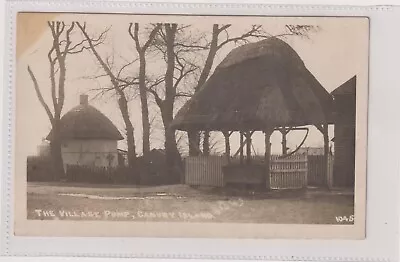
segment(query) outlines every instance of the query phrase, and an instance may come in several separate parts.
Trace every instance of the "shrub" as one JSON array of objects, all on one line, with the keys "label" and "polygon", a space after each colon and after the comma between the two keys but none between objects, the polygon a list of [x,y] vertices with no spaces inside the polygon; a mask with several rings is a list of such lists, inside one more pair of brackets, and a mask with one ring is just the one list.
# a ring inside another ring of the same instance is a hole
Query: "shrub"
[{"label": "shrub", "polygon": [[36,181],[38,182],[53,181],[52,170],[51,160],[50,157],[36,156],[32,156],[27,158],[27,181],[30,182]]},{"label": "shrub", "polygon": [[132,184],[137,183],[138,173],[134,170],[127,167],[122,166],[116,167],[95,167],[85,166],[71,165],[67,165],[66,176],[67,182],[80,182],[85,183],[108,184]]}]

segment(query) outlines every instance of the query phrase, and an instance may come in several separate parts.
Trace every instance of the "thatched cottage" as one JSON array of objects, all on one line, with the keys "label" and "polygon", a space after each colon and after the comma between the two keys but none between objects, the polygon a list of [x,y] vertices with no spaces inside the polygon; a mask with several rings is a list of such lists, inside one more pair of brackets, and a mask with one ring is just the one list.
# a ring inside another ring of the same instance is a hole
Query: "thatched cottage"
[{"label": "thatched cottage", "polygon": [[[114,167],[118,165],[118,160],[117,141],[124,139],[113,123],[107,117],[94,107],[88,104],[88,95],[80,95],[80,104],[72,109],[64,115],[61,119],[62,156],[65,170],[68,165],[103,167]],[[52,130],[46,138],[51,142]]]}]

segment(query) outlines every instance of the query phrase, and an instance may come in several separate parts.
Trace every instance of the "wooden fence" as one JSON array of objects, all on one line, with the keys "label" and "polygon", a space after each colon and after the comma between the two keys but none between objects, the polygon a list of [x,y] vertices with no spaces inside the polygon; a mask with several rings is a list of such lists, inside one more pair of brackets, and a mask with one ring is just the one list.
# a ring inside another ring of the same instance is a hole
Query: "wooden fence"
[{"label": "wooden fence", "polygon": [[[282,159],[281,159],[276,155],[271,156],[270,175],[270,187],[273,189],[290,189],[306,187],[307,185],[307,176],[308,172],[307,165],[307,155],[295,155]],[[194,186],[207,186],[224,187],[224,176],[222,171],[222,167],[227,164],[226,157],[222,156],[199,156],[195,157],[187,157],[185,160],[185,183]],[[256,157],[251,160],[254,163],[262,164],[264,161],[263,157]],[[231,163],[235,163],[239,162],[239,158],[233,158]]]},{"label": "wooden fence", "polygon": [[330,187],[332,186],[333,164],[334,159],[332,155],[329,156],[328,161],[328,168],[325,167],[325,160],[323,155],[309,155],[308,158],[308,185],[318,187],[322,186],[326,186]]}]

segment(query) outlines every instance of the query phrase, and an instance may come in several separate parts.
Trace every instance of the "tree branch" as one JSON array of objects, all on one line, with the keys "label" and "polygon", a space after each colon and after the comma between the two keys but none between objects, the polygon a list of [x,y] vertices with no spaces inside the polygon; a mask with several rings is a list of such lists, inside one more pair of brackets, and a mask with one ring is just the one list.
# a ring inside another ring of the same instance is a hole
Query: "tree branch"
[{"label": "tree branch", "polygon": [[190,93],[179,92],[174,96],[177,97],[185,97],[190,98],[194,95]]},{"label": "tree branch", "polygon": [[160,29],[161,29],[162,25],[161,23],[158,23],[152,30],[149,35],[149,37],[148,39],[143,46],[142,50],[146,51],[151,44],[154,40],[156,36]]},{"label": "tree branch", "polygon": [[204,50],[208,50],[209,49],[209,45],[205,45],[189,44],[181,43],[177,42],[179,43],[175,43],[175,47],[179,47],[187,49],[190,49],[190,51]]},{"label": "tree branch", "polygon": [[227,39],[219,44],[218,47],[218,49],[220,49],[224,46],[229,43],[241,41],[247,42],[249,37],[263,38],[267,38],[271,36],[266,35],[265,32],[262,32],[262,26],[258,25],[256,25],[252,27],[252,29],[245,33],[237,37],[230,38],[228,33],[225,28],[225,30],[224,30],[227,34]]},{"label": "tree branch", "polygon": [[33,82],[36,93],[39,100],[39,101],[45,110],[48,116],[50,121],[53,125],[54,122],[54,118],[53,115],[50,110],[50,109],[44,100],[43,96],[42,95],[36,78],[29,65],[27,69]]},{"label": "tree branch", "polygon": [[160,97],[156,91],[150,88],[147,88],[147,91],[153,95],[156,103],[160,108],[162,108],[163,102],[163,101]]},{"label": "tree branch", "polygon": [[111,70],[110,67],[103,59],[99,54],[96,49],[92,41],[92,40],[87,33],[84,26],[83,26],[78,22],[77,21],[77,26],[78,26],[85,37],[91,50],[104,70],[110,78],[113,85],[121,97],[124,96],[125,98],[123,91],[119,88],[119,84],[116,78],[116,77]]},{"label": "tree branch", "polygon": [[62,30],[60,30],[60,22],[48,22],[48,25],[51,31],[53,38],[53,48],[54,46],[56,53],[57,58],[58,56],[59,63],[62,63],[62,59],[61,59],[63,56],[60,49],[60,42],[59,38],[63,31],[65,27],[65,25],[63,22],[64,26],[63,25]]},{"label": "tree branch", "polygon": [[[88,40],[85,38],[80,42],[69,48],[68,49],[68,53],[71,54],[75,54],[83,52],[84,50],[88,50],[91,48],[85,45]],[[109,27],[101,33],[97,38],[90,38],[93,46],[96,47],[104,43],[104,40],[111,27]],[[86,30],[86,24],[85,22],[83,26],[81,26],[83,29],[84,30]]]},{"label": "tree branch", "polygon": [[231,24],[227,24],[227,25],[220,26],[222,27],[218,29],[218,34],[221,33],[221,32],[227,30],[230,26],[231,28]]},{"label": "tree branch", "polygon": [[68,29],[66,33],[66,43],[63,53],[63,58],[65,59],[66,56],[68,52],[69,47],[71,44],[72,43],[70,39],[70,35],[75,26],[75,24],[73,21],[71,25]]},{"label": "tree branch", "polygon": [[133,23],[130,23],[128,30],[129,34],[130,35],[132,40],[134,40],[137,52],[140,54],[142,53],[142,48],[139,41],[139,23],[135,23],[134,26],[134,30],[132,34],[132,29]]},{"label": "tree branch", "polygon": [[190,66],[192,67],[187,70],[185,70],[186,66],[182,63],[180,58],[175,53],[175,60],[179,66],[180,67],[174,67],[179,71],[179,75],[178,77],[174,77],[175,81],[174,86],[175,90],[177,89],[180,83],[185,77],[194,72],[199,69],[197,67],[193,65]]},{"label": "tree branch", "polygon": [[[55,64],[57,60],[56,58],[54,59],[53,60],[52,55],[55,49],[53,45],[52,47],[48,53],[48,58],[50,66],[50,76],[49,74],[51,85],[51,95],[54,109],[55,107],[56,109],[58,105],[57,104],[56,90],[55,73],[56,75],[55,68]],[[32,73],[31,77],[33,75]]]},{"label": "tree branch", "polygon": [[122,66],[118,72],[116,78],[120,79],[122,73],[126,68],[135,63],[138,59],[136,59]]},{"label": "tree branch", "polygon": [[214,24],[213,26],[211,42],[210,43],[210,48],[204,65],[203,69],[200,74],[197,84],[195,87],[195,91],[199,90],[204,84],[206,81],[211,71],[213,65],[214,59],[218,50],[218,41],[219,35],[222,31],[227,29],[230,25],[222,26],[220,29],[218,24]]},{"label": "tree branch", "polygon": [[[160,23],[156,24],[152,30],[151,31],[147,40],[143,46],[140,45],[139,34],[139,23],[130,23],[128,30],[128,32],[131,38],[135,43],[136,49],[138,53],[143,55],[147,50],[151,44],[152,44],[160,30],[162,26],[162,24]],[[132,30],[132,26],[133,28],[134,26],[133,31]]]}]

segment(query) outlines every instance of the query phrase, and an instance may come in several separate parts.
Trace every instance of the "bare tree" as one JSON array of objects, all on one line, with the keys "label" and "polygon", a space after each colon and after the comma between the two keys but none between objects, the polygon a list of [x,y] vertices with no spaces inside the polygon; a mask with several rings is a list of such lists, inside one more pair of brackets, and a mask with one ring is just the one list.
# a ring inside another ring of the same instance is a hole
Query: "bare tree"
[{"label": "bare tree", "polygon": [[[50,141],[51,154],[54,171],[54,179],[57,180],[61,178],[64,174],[63,161],[61,153],[61,139],[60,134],[61,130],[60,121],[65,99],[65,83],[67,72],[66,62],[69,55],[83,52],[87,47],[86,45],[87,41],[83,40],[73,44],[72,37],[76,23],[72,22],[69,26],[65,22],[57,21],[50,21],[47,23],[50,30],[53,41],[52,45],[48,53],[48,59],[50,68],[49,72],[50,86],[52,102],[52,111],[49,105],[44,99],[41,89],[34,73],[29,64],[27,69],[33,83],[39,101],[45,110],[52,126]],[[94,46],[100,45],[103,41],[104,34],[102,34],[97,38],[91,38],[90,40]]]},{"label": "bare tree", "polygon": [[131,169],[135,166],[136,158],[136,149],[134,132],[134,128],[130,118],[127,95],[126,96],[125,89],[135,83],[136,79],[127,80],[120,77],[122,71],[125,67],[130,65],[132,63],[129,63],[124,66],[116,73],[113,72],[111,68],[112,67],[108,59],[103,59],[100,55],[96,48],[96,45],[90,37],[86,29],[86,24],[82,24],[77,22],[77,25],[81,31],[84,37],[88,44],[89,48],[100,64],[106,74],[110,79],[111,83],[111,87],[106,89],[106,91],[114,90],[118,97],[118,101],[119,109],[123,118],[126,130],[127,146],[128,150],[127,155],[128,161],[128,165]]},{"label": "bare tree", "polygon": [[128,31],[130,36],[135,43],[135,47],[139,57],[139,74],[138,78],[139,84],[139,92],[141,104],[142,126],[143,132],[142,137],[143,149],[143,155],[149,154],[150,150],[150,130],[149,113],[148,100],[147,96],[148,94],[146,84],[147,79],[146,72],[146,53],[149,48],[152,44],[158,32],[161,28],[162,24],[158,24],[153,27],[150,32],[147,39],[143,45],[140,43],[139,34],[139,23],[130,23]]},{"label": "bare tree", "polygon": [[[211,40],[203,47],[208,49],[207,57],[203,66],[202,67],[200,75],[194,87],[194,92],[197,92],[204,84],[210,75],[212,70],[215,58],[219,50],[228,44],[232,43],[239,44],[246,43],[252,38],[265,38],[269,35],[263,31],[262,26],[258,25],[253,25],[250,29],[243,33],[237,36],[230,36],[228,29],[232,26],[230,24],[226,25],[222,25],[214,24],[212,28],[211,36]],[[192,130],[188,132],[189,146],[189,155],[197,155],[201,153],[200,146],[200,133],[196,130]],[[209,144],[210,146],[209,139],[210,136],[208,131],[204,132],[203,144],[203,148],[204,154],[208,155],[210,151]],[[198,46],[192,46],[194,49],[198,48]]]},{"label": "bare tree", "polygon": [[[252,37],[261,37],[261,26],[255,26],[250,30],[244,34],[237,37],[229,37],[227,30],[231,25],[214,25],[213,28],[212,38],[210,42],[205,42],[203,34],[196,37],[189,33],[189,37],[185,37],[185,32],[190,31],[190,26],[186,25],[180,26],[176,24],[164,24],[161,28],[157,28],[161,25],[154,26],[153,32],[158,30],[153,41],[153,46],[162,54],[166,64],[166,71],[160,78],[153,79],[152,83],[147,85],[147,91],[153,95],[156,103],[160,110],[164,128],[167,163],[170,170],[170,174],[175,174],[179,166],[180,158],[175,135],[175,131],[169,128],[174,116],[174,106],[177,97],[190,97],[193,93],[183,91],[183,80],[196,72],[201,72],[193,89],[198,90],[204,83],[207,79],[212,69],[214,59],[218,51],[227,44],[233,42],[238,43]],[[203,52],[208,50],[208,55],[204,64],[200,66],[190,60],[194,52],[199,51]],[[218,41],[218,35],[225,31],[227,38],[220,43]],[[205,136],[204,142],[209,149],[209,136]],[[158,88],[161,84],[165,84],[162,89]],[[201,141],[196,133],[198,140],[197,144]],[[136,38],[134,34],[131,34]]]},{"label": "bare tree", "polygon": [[[191,93],[182,92],[178,89],[184,79],[196,71],[198,67],[185,58],[184,54],[189,52],[188,46],[176,38],[189,26],[182,26],[180,27],[176,24],[163,24],[161,28],[158,32],[154,40],[153,46],[162,54],[165,62],[166,68],[163,75],[151,81],[147,86],[147,91],[153,95],[156,103],[160,110],[164,129],[165,141],[166,159],[169,175],[178,177],[181,170],[181,160],[177,144],[175,132],[170,126],[174,116],[174,111],[176,98],[181,97],[190,97]],[[163,83],[163,88],[159,88]]]},{"label": "bare tree", "polygon": [[164,78],[165,98],[161,99],[159,95],[155,92],[151,92],[155,97],[156,102],[160,109],[165,132],[165,139],[166,161],[169,175],[174,176],[178,170],[180,157],[177,146],[174,129],[169,128],[174,116],[174,104],[176,93],[177,95],[176,89],[177,85],[174,82],[176,57],[174,51],[175,43],[175,39],[178,28],[177,24],[164,24],[164,31],[160,31],[166,48],[165,54],[166,58],[166,69]]}]

